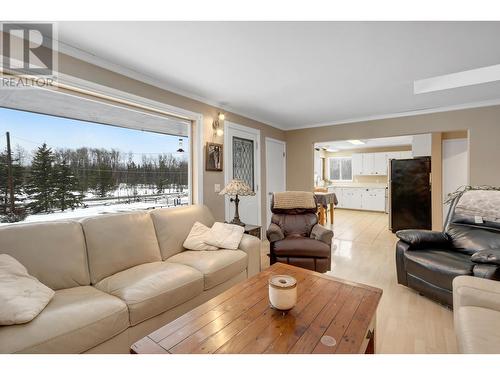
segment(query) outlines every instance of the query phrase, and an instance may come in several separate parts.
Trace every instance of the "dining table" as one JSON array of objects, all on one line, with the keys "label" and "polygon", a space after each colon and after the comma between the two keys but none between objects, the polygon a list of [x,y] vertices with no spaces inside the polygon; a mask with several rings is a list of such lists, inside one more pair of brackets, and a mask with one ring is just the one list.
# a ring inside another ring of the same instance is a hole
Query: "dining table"
[{"label": "dining table", "polygon": [[334,224],[334,208],[338,203],[337,195],[333,192],[323,192],[315,191],[314,194],[316,198],[316,201],[318,205],[318,210],[319,224],[325,225],[327,221],[327,210],[329,207],[330,213],[330,224]]}]

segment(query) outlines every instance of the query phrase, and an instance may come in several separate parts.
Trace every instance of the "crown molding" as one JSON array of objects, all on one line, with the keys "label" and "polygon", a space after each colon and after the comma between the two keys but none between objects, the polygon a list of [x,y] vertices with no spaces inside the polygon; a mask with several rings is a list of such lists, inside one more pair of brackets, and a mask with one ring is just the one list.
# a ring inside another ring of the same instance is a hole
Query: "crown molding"
[{"label": "crown molding", "polygon": [[403,112],[391,113],[369,116],[353,118],[313,124],[295,126],[286,128],[286,131],[299,130],[311,128],[334,126],[343,125],[351,123],[366,122],[377,120],[396,118],[413,116],[444,112],[485,107],[500,105],[500,99],[494,99],[486,101],[473,102],[456,105],[445,106],[408,111]]}]

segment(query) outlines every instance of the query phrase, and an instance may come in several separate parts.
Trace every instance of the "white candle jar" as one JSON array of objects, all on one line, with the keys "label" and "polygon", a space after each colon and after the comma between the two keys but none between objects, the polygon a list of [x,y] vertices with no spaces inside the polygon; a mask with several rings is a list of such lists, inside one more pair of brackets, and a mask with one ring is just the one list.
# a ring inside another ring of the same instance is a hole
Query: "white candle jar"
[{"label": "white candle jar", "polygon": [[292,309],[295,305],[297,301],[297,282],[295,278],[291,276],[287,275],[277,275],[269,278],[269,298],[271,306],[278,310],[282,310],[284,311]]}]

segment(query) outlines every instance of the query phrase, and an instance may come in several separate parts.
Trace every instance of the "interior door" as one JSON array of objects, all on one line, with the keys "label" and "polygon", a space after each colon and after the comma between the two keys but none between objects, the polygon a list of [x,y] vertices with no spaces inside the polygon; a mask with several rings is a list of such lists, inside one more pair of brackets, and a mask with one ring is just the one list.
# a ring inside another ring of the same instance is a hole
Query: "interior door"
[{"label": "interior door", "polygon": [[271,211],[271,200],[273,192],[282,192],[286,190],[286,143],[270,138],[266,138],[266,184],[267,188],[266,201],[266,216],[267,222],[266,228],[269,226],[272,214]]},{"label": "interior door", "polygon": [[[258,144],[260,137],[260,131],[255,129],[239,125],[226,121],[225,126],[225,157],[227,161],[226,167],[225,178],[226,184],[235,178],[244,180],[253,190],[257,194],[254,196],[240,196],[239,211],[240,220],[247,224],[257,225],[261,225],[261,219],[260,208],[261,204],[260,185],[260,153]],[[230,202],[230,197],[225,197],[225,205],[226,221],[230,221],[234,218],[235,207],[234,202]]]}]

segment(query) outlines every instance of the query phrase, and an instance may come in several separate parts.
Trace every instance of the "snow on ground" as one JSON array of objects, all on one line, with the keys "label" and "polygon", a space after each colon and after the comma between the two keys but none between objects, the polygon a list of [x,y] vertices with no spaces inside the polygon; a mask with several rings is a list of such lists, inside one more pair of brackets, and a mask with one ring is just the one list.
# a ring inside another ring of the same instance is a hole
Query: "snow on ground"
[{"label": "snow on ground", "polygon": [[[157,194],[157,190],[156,186],[144,185],[141,184],[133,186],[125,183],[120,183],[116,189],[112,191],[107,194],[108,197],[116,197],[133,196],[135,191],[135,194],[140,196]],[[164,188],[162,194],[175,194],[180,192],[175,188]],[[89,191],[85,193],[85,199],[90,198],[99,198],[94,192]],[[187,189],[187,185],[183,188]]]},{"label": "snow on ground", "polygon": [[[93,205],[89,206],[86,208],[83,207],[72,210],[67,210],[63,212],[44,213],[32,215],[29,215],[25,220],[19,223],[39,222],[69,219],[76,219],[104,214],[126,212],[141,210],[147,210],[156,208],[175,207],[173,197],[166,198],[156,199],[156,201],[146,202],[141,202],[125,203]],[[183,196],[181,199],[181,205],[185,205],[189,204],[189,197]],[[7,223],[0,223],[0,225],[10,225]]]}]

